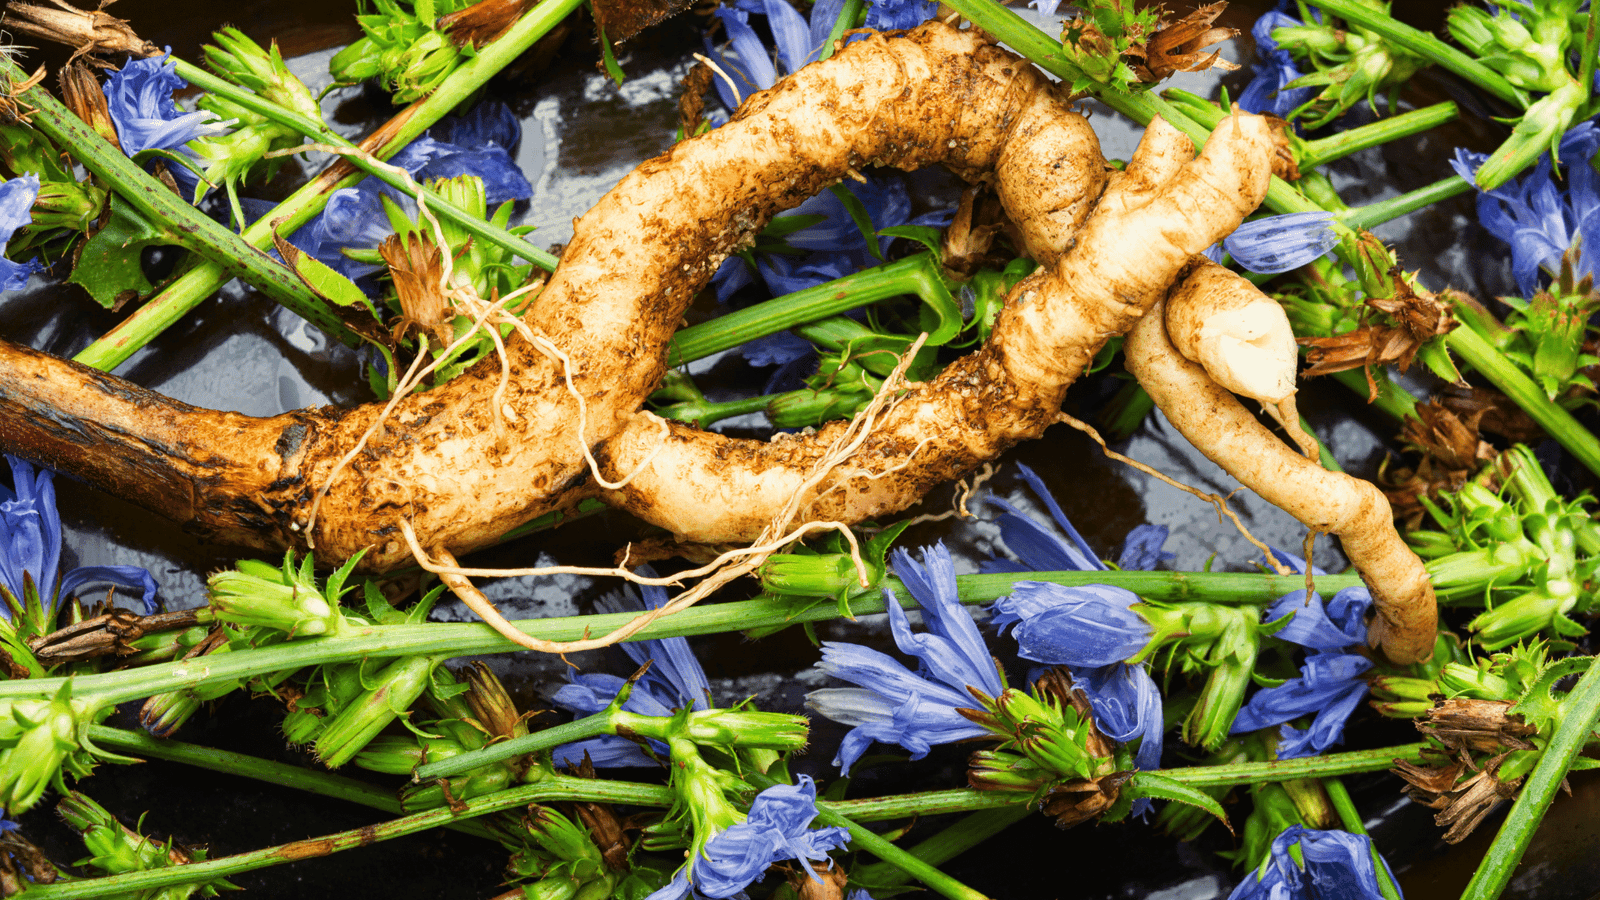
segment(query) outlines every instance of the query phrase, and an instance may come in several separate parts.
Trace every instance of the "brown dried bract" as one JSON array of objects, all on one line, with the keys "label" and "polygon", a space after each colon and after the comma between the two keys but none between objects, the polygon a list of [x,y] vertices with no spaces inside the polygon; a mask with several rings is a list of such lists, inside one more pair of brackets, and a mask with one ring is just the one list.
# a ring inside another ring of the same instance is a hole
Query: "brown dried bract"
[{"label": "brown dried bract", "polygon": [[1238,65],[1222,59],[1219,50],[1206,54],[1204,49],[1238,35],[1238,29],[1213,25],[1227,6],[1227,2],[1219,2],[1198,8],[1181,19],[1161,25],[1145,44],[1144,66],[1133,65],[1134,72],[1145,82],[1157,82],[1179,71],[1190,72],[1215,67],[1230,71],[1238,69]]},{"label": "brown dried bract", "polygon": [[1506,395],[1494,389],[1472,386],[1445,385],[1437,398],[1439,403],[1462,419],[1476,422],[1482,431],[1504,437],[1514,442],[1534,444],[1544,439],[1545,431]]},{"label": "brown dried bract", "polygon": [[62,103],[119,151],[121,146],[115,125],[110,116],[106,96],[96,77],[84,63],[71,61],[58,72]]},{"label": "brown dried bract", "polygon": [[1440,811],[1435,817],[1435,823],[1446,829],[1443,839],[1448,843],[1457,843],[1466,838],[1488,814],[1504,801],[1516,795],[1522,779],[1509,782],[1502,781],[1494,774],[1504,756],[1492,760],[1481,769],[1462,781],[1462,775],[1471,769],[1468,760],[1459,760],[1445,765],[1421,766],[1398,760],[1392,772],[1407,782],[1406,795],[1418,803]]},{"label": "brown dried bract", "polygon": [[845,897],[849,877],[842,866],[826,862],[808,862],[806,867],[810,870],[793,870],[788,873],[788,884],[794,891],[799,900],[841,900]]},{"label": "brown dried bract", "polygon": [[997,236],[1006,226],[1007,219],[998,197],[988,185],[980,183],[964,189],[956,212],[944,236],[941,248],[944,268],[968,278],[985,266],[995,262],[990,253]]},{"label": "brown dried bract", "polygon": [[1282,119],[1269,113],[1263,113],[1273,137],[1275,155],[1272,161],[1272,174],[1287,181],[1296,181],[1301,177],[1296,156],[1291,143],[1293,132],[1290,125]]},{"label": "brown dried bract", "polygon": [[42,65],[24,83],[11,83],[0,74],[0,87],[4,88],[0,95],[0,124],[9,124],[16,121],[27,121],[34,110],[21,100],[19,96],[41,83],[46,73],[46,68]]},{"label": "brown dried bract", "polygon": [[613,46],[624,42],[646,28],[656,24],[682,11],[691,5],[690,0],[598,0],[591,6],[601,41],[609,41]]},{"label": "brown dried bract", "polygon": [[1406,524],[1408,529],[1418,527],[1426,511],[1420,501],[1422,497],[1435,498],[1440,492],[1459,490],[1482,463],[1495,457],[1494,448],[1479,437],[1479,423],[1485,410],[1479,410],[1464,419],[1434,399],[1416,406],[1417,417],[1407,418],[1399,438],[1408,448],[1421,454],[1422,458],[1415,468],[1402,468],[1382,475],[1381,482],[1394,510],[1396,519]]},{"label": "brown dried bract", "polygon": [[379,245],[379,251],[390,270],[402,312],[393,328],[392,337],[398,343],[413,329],[431,336],[439,346],[448,346],[454,340],[453,309],[441,289],[443,273],[443,254],[439,247],[419,234],[412,233],[405,235],[390,235]]},{"label": "brown dried bract", "polygon": [[[138,57],[160,56],[163,51],[155,45],[139,37],[126,21],[111,16],[100,9],[92,11],[80,9],[59,0],[50,0],[55,8],[24,3],[13,2],[0,20],[0,26],[33,37],[51,41],[75,48],[72,60],[85,55],[118,55],[131,54]],[[96,65],[109,66],[97,60]]]},{"label": "brown dried bract", "polygon": [[1506,750],[1534,750],[1534,745],[1524,739],[1535,734],[1536,728],[1525,723],[1521,715],[1508,713],[1513,705],[1510,701],[1480,700],[1458,698],[1438,700],[1426,719],[1417,723],[1418,730],[1436,739],[1453,751],[1497,753]]},{"label": "brown dried bract", "polygon": [[469,7],[439,18],[435,24],[437,29],[447,34],[457,46],[471,45],[475,48],[480,48],[495,40],[538,3],[540,0],[481,0]]},{"label": "brown dried bract", "polygon": [[709,66],[703,62],[697,62],[684,77],[679,102],[679,123],[682,136],[687,139],[698,132],[704,120],[705,94],[712,87],[714,74]]},{"label": "brown dried bract", "polygon": [[1302,337],[1297,342],[1310,348],[1306,357],[1311,366],[1301,373],[1304,378],[1361,367],[1365,367],[1369,390],[1369,403],[1377,399],[1377,389],[1370,367],[1394,363],[1403,373],[1409,367],[1422,345],[1434,337],[1446,334],[1457,326],[1447,307],[1432,292],[1415,290],[1396,268],[1389,273],[1395,289],[1391,297],[1367,299],[1366,306],[1385,315],[1392,324],[1365,325],[1347,334],[1330,337]]},{"label": "brown dried bract", "polygon": [[187,610],[143,617],[125,609],[112,608],[105,612],[48,634],[27,639],[27,644],[41,664],[47,668],[67,663],[105,656],[125,657],[140,652],[130,644],[144,635],[190,627],[198,624],[197,610]]}]

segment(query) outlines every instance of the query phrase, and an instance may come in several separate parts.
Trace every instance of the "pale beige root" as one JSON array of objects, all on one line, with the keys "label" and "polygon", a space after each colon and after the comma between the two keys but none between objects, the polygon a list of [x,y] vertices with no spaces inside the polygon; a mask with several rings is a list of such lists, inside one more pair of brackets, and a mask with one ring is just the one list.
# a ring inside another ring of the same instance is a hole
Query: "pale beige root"
[{"label": "pale beige root", "polygon": [[1234,272],[1207,260],[1197,263],[1185,281],[1184,290],[1168,295],[1165,318],[1168,338],[1185,358],[1202,366],[1212,379],[1232,392],[1259,401],[1309,459],[1319,458],[1316,440],[1302,429],[1295,401],[1298,351],[1293,330],[1281,305]]},{"label": "pale beige root", "polygon": [[[1125,332],[1165,290],[1186,259],[1235,227],[1264,197],[1273,147],[1264,120],[1250,115],[1222,123],[1200,157],[1170,169],[1162,186],[1112,210],[1095,209],[1070,249],[1014,289],[986,347],[956,361],[930,382],[910,385],[855,454],[833,469],[831,477],[800,495],[815,461],[846,423],[834,423],[809,436],[778,435],[770,442],[735,440],[674,424],[663,448],[655,418],[643,413],[596,452],[607,472],[633,471],[648,452],[658,454],[627,489],[605,494],[606,501],[694,541],[749,541],[791,498],[802,495],[801,518],[856,522],[901,510],[921,498],[932,486],[963,474],[1023,439],[1035,437],[1055,421],[1066,389],[1109,337]],[[1159,129],[1154,140],[1170,140]]]},{"label": "pale beige root", "polygon": [[[639,166],[578,221],[558,269],[524,319],[537,339],[509,339],[504,352],[516,376],[504,383],[494,359],[436,389],[402,399],[386,417],[380,403],[347,410],[305,410],[263,420],[193,409],[128,384],[20,350],[8,355],[50,375],[0,380],[0,445],[120,495],[131,495],[215,541],[271,549],[306,546],[311,507],[318,502],[313,538],[319,560],[335,563],[371,546],[363,567],[378,571],[410,560],[396,522],[411,522],[423,546],[464,553],[543,513],[568,505],[590,487],[585,450],[629,424],[664,372],[665,348],[688,303],[730,252],[749,243],[771,216],[870,164],[916,169],[942,161],[967,178],[994,176],[1016,205],[1009,213],[1025,234],[1069,235],[1103,187],[1108,174],[1091,130],[1038,70],[979,36],[931,22],[907,35],[874,35],[750,98],[733,121]],[[128,423],[113,430],[125,447],[96,447],[94,421]],[[159,409],[163,424],[147,438],[138,432],[142,409]],[[43,412],[72,406],[76,418]],[[370,433],[356,457],[340,461]]]},{"label": "pale beige root", "polygon": [[[1368,482],[1324,469],[1296,453],[1270,433],[1237,400],[1198,365],[1183,358],[1168,339],[1159,311],[1134,327],[1123,346],[1128,368],[1171,422],[1195,447],[1241,482],[1312,529],[1338,535],[1346,554],[1371,589],[1377,611],[1371,636],[1393,662],[1405,664],[1430,658],[1435,643],[1437,608],[1432,586],[1420,559],[1404,543],[1394,528],[1390,507],[1382,492]],[[1187,281],[1174,290],[1188,290]]]}]

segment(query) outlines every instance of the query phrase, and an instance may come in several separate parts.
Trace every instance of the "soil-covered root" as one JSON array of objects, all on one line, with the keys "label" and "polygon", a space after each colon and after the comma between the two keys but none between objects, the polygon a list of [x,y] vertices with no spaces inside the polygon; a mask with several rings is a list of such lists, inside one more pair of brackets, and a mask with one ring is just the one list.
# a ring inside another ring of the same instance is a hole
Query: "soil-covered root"
[{"label": "soil-covered root", "polygon": [[[1171,130],[1157,125],[1147,137],[1160,151],[1138,154],[1125,177],[1113,181],[1069,249],[1014,288],[985,348],[955,361],[930,382],[910,385],[855,453],[833,466],[831,476],[816,483],[802,499],[800,519],[857,522],[905,509],[937,484],[966,473],[1020,441],[1040,435],[1057,417],[1064,394],[1109,337],[1126,332],[1161,295],[1190,256],[1231,231],[1265,196],[1272,150],[1266,123],[1257,116],[1237,116],[1217,129],[1200,157],[1172,163],[1177,145]],[[837,422],[809,435],[779,435],[769,442],[737,440],[671,423],[664,447],[656,418],[642,413],[596,452],[608,477],[637,470],[651,452],[656,455],[627,488],[605,494],[607,501],[692,541],[750,541],[803,487],[824,451],[846,425]]]},{"label": "soil-covered root", "polygon": [[[1437,606],[1432,585],[1421,560],[1407,547],[1394,528],[1390,506],[1380,490],[1368,482],[1325,469],[1291,449],[1257,421],[1232,394],[1176,350],[1168,337],[1162,307],[1131,330],[1124,345],[1127,366],[1176,429],[1204,454],[1245,485],[1313,530],[1334,534],[1372,592],[1377,612],[1370,636],[1393,662],[1405,664],[1430,658],[1435,643]],[[1180,283],[1174,293],[1203,288],[1211,281],[1202,277],[1193,289],[1189,280]]]},{"label": "soil-covered root", "polygon": [[[3,448],[141,502],[216,541],[264,548],[312,547],[321,561],[333,564],[371,546],[363,567],[380,570],[409,560],[395,523],[409,521],[423,544],[463,554],[568,501],[589,479],[584,450],[627,427],[664,373],[665,349],[689,302],[729,253],[749,243],[771,217],[868,164],[913,169],[942,162],[970,180],[993,174],[1014,222],[1040,248],[1066,243],[1105,187],[1108,172],[1088,124],[1037,69],[974,33],[931,22],[905,35],[874,35],[750,98],[731,122],[639,166],[578,221],[563,259],[524,320],[547,345],[513,338],[506,350],[516,374],[498,404],[499,364],[492,359],[438,389],[405,398],[386,416],[378,403],[347,410],[308,410],[262,419],[188,408],[131,385],[28,354],[28,371],[49,369],[48,377],[0,377]],[[161,409],[161,420],[146,437],[141,422],[145,409]],[[92,423],[115,422],[117,446]],[[344,466],[339,461],[370,431],[359,455]],[[314,524],[309,512],[321,493]]]}]

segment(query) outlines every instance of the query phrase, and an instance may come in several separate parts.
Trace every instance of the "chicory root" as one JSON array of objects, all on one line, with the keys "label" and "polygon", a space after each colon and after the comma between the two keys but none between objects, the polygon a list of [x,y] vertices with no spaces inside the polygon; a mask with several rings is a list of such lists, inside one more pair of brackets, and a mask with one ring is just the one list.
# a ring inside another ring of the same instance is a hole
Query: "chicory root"
[{"label": "chicory root", "polygon": [[[1157,124],[1124,174],[1108,170],[1090,129],[1061,92],[1031,66],[978,35],[931,22],[905,35],[873,35],[751,97],[730,122],[639,166],[579,221],[559,266],[523,320],[538,339],[512,338],[505,347],[514,376],[504,388],[494,359],[425,394],[407,396],[386,416],[382,406],[297,411],[264,419],[195,409],[105,375],[19,348],[0,353],[0,445],[168,515],[213,540],[265,549],[311,547],[328,564],[370,547],[363,567],[380,571],[411,559],[398,524],[412,527],[421,546],[461,554],[491,542],[515,526],[596,492],[584,451],[593,448],[605,478],[619,481],[659,452],[633,483],[604,496],[691,541],[749,540],[775,521],[826,453],[838,424],[812,437],[741,443],[663,423],[638,409],[665,372],[665,348],[690,301],[729,253],[747,244],[772,216],[869,164],[914,169],[942,162],[967,179],[991,176],[1028,248],[1048,264],[1014,291],[988,345],[900,397],[856,452],[802,499],[795,524],[821,520],[852,522],[902,509],[938,483],[965,472],[1053,422],[1064,392],[1107,338],[1125,331],[1162,294],[1186,258],[1231,231],[1264,195],[1273,145],[1257,117],[1236,116],[1219,128],[1199,160],[1176,130]],[[370,432],[360,453],[340,462]]]},{"label": "chicory root", "polygon": [[[1291,449],[1257,421],[1232,394],[1177,351],[1167,336],[1163,307],[1157,306],[1158,313],[1145,318],[1129,333],[1124,348],[1128,367],[1176,429],[1204,454],[1245,485],[1313,530],[1334,534],[1372,592],[1377,612],[1369,635],[1395,663],[1405,664],[1430,658],[1435,644],[1437,609],[1433,588],[1421,560],[1408,548],[1395,530],[1390,506],[1380,490],[1368,482],[1325,469]],[[1210,279],[1182,280],[1173,293],[1189,291],[1191,283],[1208,284]]]}]

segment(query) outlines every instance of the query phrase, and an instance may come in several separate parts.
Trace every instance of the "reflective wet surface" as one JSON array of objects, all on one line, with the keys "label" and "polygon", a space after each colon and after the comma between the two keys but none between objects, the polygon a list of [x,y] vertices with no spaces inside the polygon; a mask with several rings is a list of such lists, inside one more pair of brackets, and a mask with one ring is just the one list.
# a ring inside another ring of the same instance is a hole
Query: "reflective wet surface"
[{"label": "reflective wet surface", "polygon": [[[568,241],[572,221],[636,163],[670,146],[679,82],[700,20],[691,12],[642,37],[620,59],[629,79],[620,89],[595,68],[593,41],[579,28],[551,69],[498,78],[487,92],[510,103],[525,123],[517,160],[537,191],[519,217],[542,247]],[[132,358],[117,374],[187,402],[259,415],[310,405],[357,403],[370,398],[351,353],[248,289],[234,283]],[[1063,834],[1036,818],[949,865],[948,872],[997,897],[1144,897],[1177,900],[1225,897],[1238,879],[1209,851],[1229,849],[1229,838],[1213,829],[1195,845],[1175,843],[1138,824],[1085,826]],[[1247,569],[1255,551],[1206,504],[1106,458],[1087,439],[1058,425],[1046,438],[1008,455],[991,487],[1028,508],[1009,463],[1035,467],[1096,551],[1112,556],[1128,529],[1145,521],[1171,526],[1176,569]],[[138,767],[103,767],[81,787],[129,821],[147,811],[146,829],[227,854],[380,821],[377,812],[154,761]],[[431,832],[363,850],[237,877],[256,897],[487,897],[496,894],[503,851],[462,836]],[[227,548],[206,545],[120,501],[63,481],[59,487],[67,547],[65,565],[132,563],[155,573],[169,609],[201,605],[204,576],[236,559]],[[123,0],[113,9],[151,39],[191,58],[221,14],[259,40],[277,36],[296,71],[317,91],[327,86],[326,59],[355,33],[346,3]],[[1430,814],[1395,799],[1396,780],[1376,774],[1348,781],[1411,898],[1456,897],[1493,830],[1452,853],[1442,853]],[[754,696],[762,708],[799,710],[804,692],[819,686],[815,650],[797,629],[753,645],[734,634],[693,640],[722,703]],[[1430,283],[1492,293],[1510,287],[1505,271],[1483,271],[1483,261],[1501,254],[1471,222],[1470,202],[1457,201],[1379,230]],[[1579,797],[1561,801],[1507,897],[1582,898],[1594,893],[1596,783],[1576,778]],[[118,320],[76,290],[38,285],[0,300],[0,336],[64,355],[76,352]],[[1443,159],[1454,145],[1486,137],[1456,126],[1336,165],[1335,180],[1353,206],[1431,182],[1445,175]],[[608,513],[477,555],[475,565],[607,564],[620,542],[643,531],[624,517]],[[1352,472],[1373,474],[1393,429],[1334,384],[1307,385],[1300,404],[1321,437]],[[277,734],[275,701],[233,696],[179,732],[182,740],[310,764]],[[1158,414],[1118,450],[1199,489],[1227,494],[1238,485],[1190,448]],[[484,590],[512,618],[586,612],[607,586],[565,577],[487,583]],[[858,779],[854,796],[959,785],[966,748],[941,748],[927,767],[885,766]],[[561,661],[520,654],[491,661],[524,706],[538,706],[564,675]],[[911,546],[946,539],[967,572],[994,547],[995,529],[979,522],[917,526],[905,536]],[[384,98],[354,87],[328,94],[323,108],[342,133],[358,138],[390,115]],[[1274,545],[1299,546],[1300,526],[1247,491],[1232,500],[1251,533]],[[1068,410],[1088,420],[1121,382],[1106,374],[1073,388]],[[1352,729],[1349,747],[1380,746],[1415,740],[1409,725],[1368,721]],[[843,728],[818,719],[801,771],[832,775],[827,757]],[[1102,111],[1093,116],[1109,157],[1127,158],[1139,131]],[[41,811],[26,818],[30,834],[57,848],[59,860],[82,855]],[[821,628],[821,636],[888,644],[882,622]],[[1425,74],[1410,98],[1419,105],[1459,91]],[[621,671],[618,653],[571,656],[572,664]],[[733,361],[709,367],[725,380],[765,377]],[[294,185],[294,164],[258,195],[281,198]],[[1323,541],[1315,560],[1329,570],[1344,567],[1338,551]],[[1236,60],[1247,56],[1247,36],[1223,54]],[[1181,86],[1204,93],[1214,79],[1194,77]],[[465,620],[465,610],[445,605],[436,618]],[[1226,80],[1236,95],[1249,69]],[[922,823],[912,837],[931,835],[937,823]],[[1247,31],[1251,13],[1232,13]],[[928,509],[949,508],[941,496]]]}]

